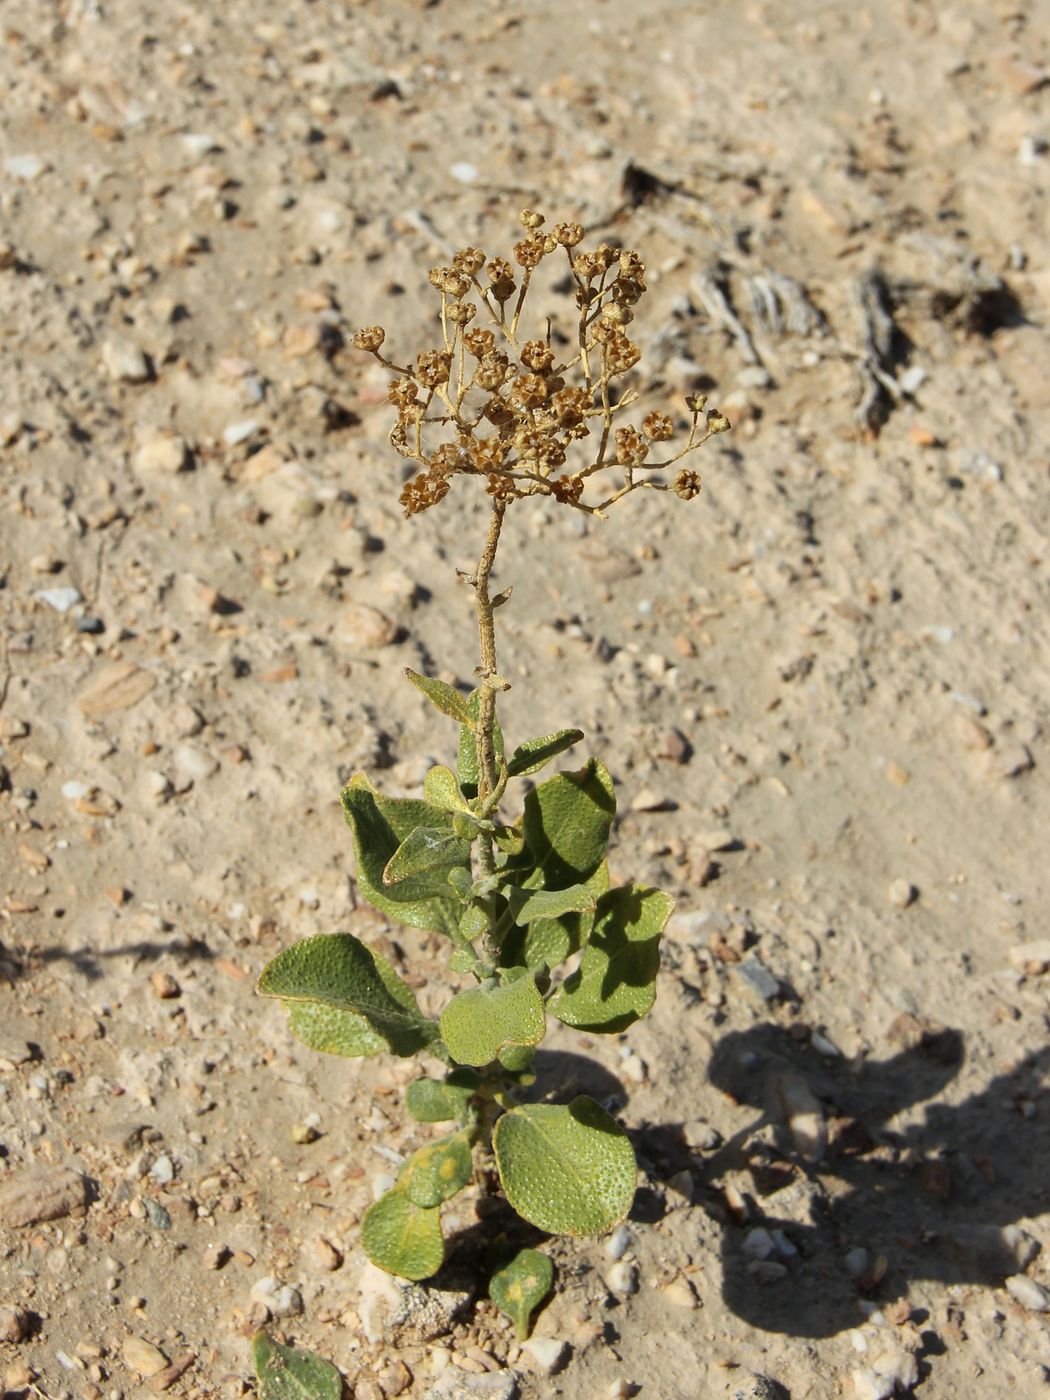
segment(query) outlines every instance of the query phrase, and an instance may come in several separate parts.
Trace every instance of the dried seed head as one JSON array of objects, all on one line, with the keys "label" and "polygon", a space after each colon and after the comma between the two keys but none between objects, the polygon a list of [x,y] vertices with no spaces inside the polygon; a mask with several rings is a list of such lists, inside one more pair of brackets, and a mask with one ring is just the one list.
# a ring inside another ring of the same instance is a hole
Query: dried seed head
[{"label": "dried seed head", "polygon": [[575,476],[565,475],[554,479],[549,484],[549,489],[554,498],[561,503],[569,505],[577,505],[581,499],[584,484],[582,479]]},{"label": "dried seed head", "polygon": [[453,258],[453,267],[469,277],[477,274],[484,265],[485,261],[485,255],[479,248],[467,247],[457,251]]},{"label": "dried seed head", "polygon": [[561,222],[554,227],[553,236],[557,243],[567,248],[575,247],[581,242],[584,236],[584,229],[580,224]]},{"label": "dried seed head", "polygon": [[731,426],[730,422],[726,416],[719,410],[712,410],[706,414],[706,422],[707,430],[711,433],[721,433],[730,430]]},{"label": "dried seed head", "polygon": [[528,230],[534,230],[539,228],[544,222],[544,215],[536,211],[527,208],[522,210],[519,216],[521,224]]},{"label": "dried seed head", "polygon": [[431,477],[448,476],[467,469],[468,465],[467,455],[463,448],[456,444],[446,443],[438,447],[428,459],[427,466]]},{"label": "dried seed head", "polygon": [[552,394],[550,401],[550,406],[560,424],[564,426],[572,426],[579,423],[591,405],[590,397],[584,389],[577,387],[566,387]]},{"label": "dried seed head", "polygon": [[623,374],[637,363],[641,355],[640,348],[630,340],[623,332],[616,328],[615,334],[609,336],[603,347],[604,358],[610,374]]},{"label": "dried seed head", "polygon": [[690,500],[696,497],[701,491],[701,478],[697,472],[682,468],[676,475],[672,487],[674,493],[684,500]]},{"label": "dried seed head", "polygon": [[494,334],[491,330],[483,328],[475,328],[464,334],[463,341],[465,349],[472,355],[479,359],[493,351],[495,347],[495,339]]},{"label": "dried seed head", "polygon": [[422,351],[418,356],[416,372],[419,382],[427,388],[436,388],[448,381],[451,369],[452,356],[449,352],[441,350]]},{"label": "dried seed head", "polygon": [[371,353],[376,353],[382,345],[385,339],[385,330],[380,326],[376,325],[361,328],[354,334],[352,342],[356,348]]},{"label": "dried seed head", "polygon": [[500,388],[506,379],[514,374],[510,366],[509,358],[503,352],[495,350],[484,355],[475,373],[475,381],[481,388],[492,391]]},{"label": "dried seed head", "polygon": [[548,394],[546,382],[541,375],[533,374],[518,376],[511,387],[510,393],[512,398],[524,408],[536,408],[546,401]]},{"label": "dried seed head", "polygon": [[517,421],[516,412],[502,399],[497,395],[489,399],[483,410],[483,417],[495,426],[501,428],[505,428]]},{"label": "dried seed head", "polygon": [[522,362],[530,369],[537,373],[543,373],[552,366],[554,358],[553,352],[547,343],[538,339],[534,339],[526,342],[522,349],[520,357]]},{"label": "dried seed head", "polygon": [[534,233],[514,245],[513,251],[516,262],[524,268],[533,268],[537,266],[547,251],[545,237],[538,233]]},{"label": "dried seed head", "polygon": [[404,486],[399,498],[406,516],[411,516],[419,513],[438,503],[449,491],[449,482],[442,477],[434,477],[428,472],[423,472],[414,477]]},{"label": "dried seed head", "polygon": [[403,408],[415,402],[418,390],[414,380],[407,378],[400,378],[395,380],[390,384],[387,397],[390,403],[398,407]]},{"label": "dried seed head", "polygon": [[687,407],[694,416],[703,411],[707,402],[707,395],[699,392],[695,392],[686,396],[685,401]]},{"label": "dried seed head", "polygon": [[648,455],[650,443],[640,435],[634,427],[628,426],[615,430],[615,443],[616,459],[619,464],[626,466],[640,466]]},{"label": "dried seed head", "polygon": [[499,473],[494,473],[489,475],[485,493],[499,501],[507,502],[515,498],[517,493],[512,479]]},{"label": "dried seed head", "polygon": [[506,457],[509,447],[507,440],[499,437],[475,438],[468,449],[471,462],[476,469],[483,472],[489,472],[502,464]]},{"label": "dried seed head", "polygon": [[469,302],[454,302],[447,310],[447,316],[450,321],[461,326],[465,326],[474,319],[477,311],[476,304]]},{"label": "dried seed head", "polygon": [[645,416],[642,422],[642,431],[652,441],[666,441],[672,439],[674,432],[674,426],[671,418],[666,414],[656,411],[652,411]]}]

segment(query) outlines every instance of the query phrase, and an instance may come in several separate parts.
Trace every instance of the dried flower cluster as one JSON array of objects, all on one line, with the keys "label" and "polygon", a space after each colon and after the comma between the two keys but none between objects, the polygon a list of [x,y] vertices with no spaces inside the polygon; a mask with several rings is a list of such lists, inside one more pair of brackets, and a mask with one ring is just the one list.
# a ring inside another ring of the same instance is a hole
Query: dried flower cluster
[{"label": "dried flower cluster", "polygon": [[[616,423],[638,396],[620,382],[637,365],[642,353],[627,332],[645,290],[645,267],[637,253],[601,243],[591,252],[577,251],[585,235],[579,224],[561,223],[544,233],[544,215],[526,209],[520,216],[526,234],[513,248],[513,262],[469,247],[456,252],[449,266],[432,268],[428,278],[439,294],[442,346],[419,352],[413,365],[399,366],[384,355],[385,330],[377,325],[357,331],[353,343],[396,374],[388,396],[398,415],[389,439],[400,455],[421,467],[405,486],[400,499],[407,515],[417,514],[445,498],[452,478],[463,473],[484,476],[488,494],[503,505],[521,497],[541,495],[599,516],[612,504],[639,487],[672,491],[688,501],[701,490],[697,472],[680,467],[669,483],[652,475],[673,467],[713,435],[729,429],[729,421],[718,411],[705,411],[706,397],[698,393],[685,398],[691,421],[685,445],[666,456],[656,449],[673,438],[676,425],[664,412],[648,412],[637,426]],[[542,338],[520,339],[521,316],[536,267],[562,250],[566,259],[577,311],[576,343],[555,344],[549,320]],[[623,479],[611,488],[605,477],[602,498],[592,505],[583,499],[588,480],[613,467]]]}]

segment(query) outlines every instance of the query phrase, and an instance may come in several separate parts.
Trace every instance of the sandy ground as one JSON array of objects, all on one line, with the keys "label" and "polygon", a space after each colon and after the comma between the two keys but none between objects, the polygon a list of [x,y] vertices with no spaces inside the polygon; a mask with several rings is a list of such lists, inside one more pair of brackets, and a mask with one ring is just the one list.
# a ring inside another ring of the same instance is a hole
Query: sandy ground
[{"label": "sandy ground", "polygon": [[[252,1386],[248,1337],[260,1318],[339,1364],[357,1396],[710,1397],[1036,1397],[1050,1381],[1048,939],[1047,632],[1050,7],[1038,0],[666,4],[257,0],[186,4],[138,0],[10,0],[0,7],[0,522],[0,1356],[13,1394],[50,1397],[241,1396]],[[428,763],[451,757],[451,730],[400,677],[405,664],[467,682],[475,662],[469,599],[454,573],[477,558],[487,502],[465,481],[431,514],[402,520],[381,375],[344,343],[355,326],[380,320],[407,354],[432,340],[426,269],[463,242],[504,252],[524,202],[642,251],[652,289],[638,326],[652,407],[704,386],[735,422],[704,454],[701,498],[637,497],[604,526],[526,503],[512,515],[499,561],[509,734],[580,724],[618,782],[614,873],[663,884],[678,896],[656,1011],[623,1037],[595,1044],[561,1027],[545,1044],[549,1083],[618,1099],[643,1171],[627,1239],[553,1244],[561,1279],[536,1335],[562,1344],[523,1353],[489,1304],[450,1294],[396,1326],[356,1239],[374,1184],[423,1133],[401,1107],[403,1062],[322,1060],[295,1046],[276,1007],[252,995],[257,970],[295,936],[347,927],[387,948],[436,1009],[448,984],[438,941],[392,928],[356,899],[338,785],[360,767],[393,793],[415,790]],[[83,1174],[89,1201],[34,1223],[33,1192],[62,1190]]]}]

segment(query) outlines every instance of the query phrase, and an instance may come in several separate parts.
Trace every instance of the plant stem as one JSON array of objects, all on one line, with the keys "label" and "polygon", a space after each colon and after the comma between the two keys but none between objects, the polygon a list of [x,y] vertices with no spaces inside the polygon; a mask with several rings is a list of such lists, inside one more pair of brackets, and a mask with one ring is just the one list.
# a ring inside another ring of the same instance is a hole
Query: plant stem
[{"label": "plant stem", "polygon": [[[480,680],[479,710],[475,739],[478,769],[478,797],[483,802],[491,796],[498,782],[494,740],[497,690],[503,687],[498,675],[496,656],[494,614],[489,592],[489,582],[507,504],[497,499],[493,503],[485,546],[473,580],[479,632],[481,663],[477,673]],[[495,873],[494,841],[490,834],[482,833],[479,843],[479,874],[483,878]],[[495,895],[490,900],[488,931],[485,938],[485,956],[488,961],[495,962],[499,954],[494,930]]]}]

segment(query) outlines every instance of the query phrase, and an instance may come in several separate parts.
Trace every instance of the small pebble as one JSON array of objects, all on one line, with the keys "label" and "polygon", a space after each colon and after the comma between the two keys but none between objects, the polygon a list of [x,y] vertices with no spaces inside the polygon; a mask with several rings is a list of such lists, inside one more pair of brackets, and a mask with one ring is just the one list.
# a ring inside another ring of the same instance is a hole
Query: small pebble
[{"label": "small pebble", "polygon": [[539,1371],[545,1375],[554,1374],[566,1361],[571,1349],[569,1343],[561,1339],[534,1337],[522,1343],[522,1349],[532,1360]]},{"label": "small pebble", "polygon": [[1005,1282],[1006,1289],[1014,1299],[1030,1312],[1045,1312],[1050,1310],[1050,1291],[1026,1275],[1020,1274],[1007,1278]]},{"label": "small pebble", "polygon": [[633,1237],[628,1227],[621,1224],[614,1229],[605,1244],[605,1253],[610,1259],[617,1261],[621,1259],[633,1243]]},{"label": "small pebble", "polygon": [[902,878],[898,878],[891,883],[887,891],[887,899],[895,908],[904,909],[910,906],[918,897],[918,889],[908,881]]},{"label": "small pebble", "polygon": [[32,182],[50,168],[48,162],[41,156],[34,154],[21,154],[7,157],[4,162],[4,172],[10,177],[27,183]]},{"label": "small pebble", "polygon": [[120,338],[107,341],[102,348],[103,365],[113,381],[135,384],[144,383],[152,378],[152,370],[148,359],[140,347],[130,340]]},{"label": "small pebble", "polygon": [[680,1277],[665,1285],[660,1291],[661,1295],[667,1303],[675,1307],[691,1310],[695,1310],[698,1306],[698,1300],[695,1290],[687,1278]]},{"label": "small pebble", "polygon": [[230,1259],[231,1253],[228,1247],[223,1243],[207,1245],[202,1256],[202,1263],[204,1268],[211,1271],[216,1271],[222,1268]]},{"label": "small pebble", "polygon": [[181,987],[177,980],[168,972],[157,971],[150,975],[150,982],[156,996],[160,999],[173,999],[181,996]]},{"label": "small pebble", "polygon": [[0,1310],[0,1341],[12,1344],[17,1344],[25,1340],[29,1333],[29,1317],[23,1309],[13,1306],[2,1306]]},{"label": "small pebble", "polygon": [[82,601],[82,596],[76,588],[70,587],[60,587],[51,589],[38,590],[35,596],[59,613],[65,613]]},{"label": "small pebble", "polygon": [[121,1352],[126,1365],[132,1370],[145,1377],[150,1377],[162,1371],[168,1364],[168,1359],[158,1347],[134,1335],[129,1335],[122,1341]]},{"label": "small pebble", "polygon": [[273,1317],[288,1317],[300,1315],[303,1311],[303,1303],[301,1295],[297,1289],[290,1285],[282,1285],[271,1275],[257,1281],[251,1288],[249,1297],[252,1303],[263,1305]]},{"label": "small pebble", "polygon": [[259,430],[259,422],[254,419],[247,419],[230,424],[224,430],[222,436],[227,446],[236,446],[250,439]]},{"label": "small pebble", "polygon": [[609,1287],[616,1293],[623,1296],[629,1296],[637,1293],[639,1285],[639,1277],[636,1265],[628,1260],[620,1259],[608,1270],[606,1277]]},{"label": "small pebble", "polygon": [[182,438],[176,436],[160,435],[144,443],[135,454],[133,465],[138,472],[148,475],[155,472],[167,475],[176,474],[191,466],[191,458],[186,444]]}]

